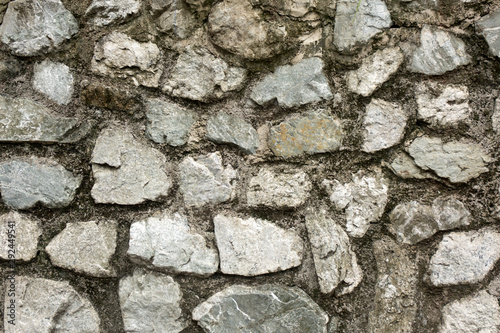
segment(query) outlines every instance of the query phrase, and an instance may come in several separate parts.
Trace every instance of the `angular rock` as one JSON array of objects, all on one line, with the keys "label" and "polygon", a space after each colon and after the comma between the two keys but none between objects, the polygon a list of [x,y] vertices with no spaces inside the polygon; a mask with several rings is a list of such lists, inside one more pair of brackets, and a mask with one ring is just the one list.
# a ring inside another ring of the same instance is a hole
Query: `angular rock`
[{"label": "angular rock", "polygon": [[4,162],[0,164],[0,190],[3,200],[6,205],[15,209],[29,209],[39,202],[43,205],[49,208],[58,208],[68,206],[74,198],[77,189],[80,185],[82,177],[74,175],[57,162],[34,159],[28,162],[20,160],[12,160],[8,162]]},{"label": "angular rock", "polygon": [[[16,296],[11,298],[6,291],[5,300],[5,305],[10,304],[11,300],[15,300],[15,325],[8,323],[9,317],[4,316],[4,325],[5,333],[35,332],[40,333],[61,332],[84,333],[99,333],[100,320],[96,311],[90,302],[74,290],[67,281],[60,281],[24,276],[16,276],[11,280],[7,280],[8,283],[14,283]],[[8,313],[7,308],[4,313]]]},{"label": "angular rock", "polygon": [[484,228],[478,231],[460,232],[454,232],[444,236],[435,254],[432,256],[429,267],[430,281],[434,286],[442,286],[462,284],[470,284],[482,281],[495,264],[500,257],[500,233],[488,228]]},{"label": "angular rock", "polygon": [[[156,25],[159,31],[166,34],[172,35],[177,38],[184,39],[189,37],[193,32],[196,27],[196,17],[191,11],[188,5],[183,1],[172,1],[170,0],[163,4],[168,3],[167,9],[155,20]],[[159,4],[156,2],[155,7]]]},{"label": "angular rock", "polygon": [[465,43],[459,38],[450,33],[438,28],[428,25],[424,25],[421,32],[420,41],[421,45],[414,51],[409,62],[408,69],[414,72],[430,75],[440,75],[457,68],[457,67],[469,64],[472,60],[470,55],[466,51]]},{"label": "angular rock", "polygon": [[52,239],[45,249],[48,254],[53,265],[96,277],[111,277],[116,276],[115,270],[110,263],[111,258],[114,254],[116,248],[117,228],[117,223],[113,221],[108,221],[97,223],[94,220],[89,222],[81,222],[67,223],[65,229]]},{"label": "angular rock", "polygon": [[219,256],[216,250],[207,246],[207,242],[204,236],[196,232],[190,228],[187,217],[178,213],[172,214],[165,213],[159,216],[150,217],[144,220],[132,223],[130,230],[130,234],[129,247],[127,253],[133,261],[141,263],[151,264],[154,268],[163,270],[174,273],[186,273],[207,276],[211,275],[217,271],[219,264]]},{"label": "angular rock", "polygon": [[479,32],[486,40],[489,46],[490,51],[494,56],[500,57],[500,7],[488,15],[482,17],[476,24],[476,28]]},{"label": "angular rock", "polygon": [[399,47],[394,47],[377,51],[368,57],[364,59],[360,67],[356,70],[348,72],[346,77],[348,89],[353,92],[365,96],[369,96],[376,90],[382,86],[393,74],[397,72],[404,60],[404,56]]},{"label": "angular rock", "polygon": [[98,27],[106,26],[112,24],[122,23],[127,21],[138,14],[141,8],[141,1],[137,0],[93,0],[89,7],[87,9],[85,13],[86,16],[91,18],[92,24]]},{"label": "angular rock", "polygon": [[140,95],[132,93],[126,90],[117,88],[110,86],[92,83],[82,88],[81,97],[82,101],[86,106],[119,111],[124,111],[132,114],[137,112],[142,109],[143,105]]},{"label": "angular rock", "polygon": [[207,122],[206,129],[207,133],[206,135],[208,139],[216,143],[228,143],[236,145],[248,154],[254,154],[259,146],[259,138],[257,132],[251,124],[240,118],[229,115],[221,111],[214,116],[211,116]]},{"label": "angular rock", "polygon": [[494,112],[492,116],[492,124],[494,131],[500,134],[500,97],[498,97],[495,101]]},{"label": "angular rock", "polygon": [[251,93],[250,98],[260,105],[264,105],[276,99],[279,105],[283,107],[295,107],[324,100],[331,100],[333,97],[328,80],[323,71],[324,64],[320,58],[313,57],[303,60],[297,64],[292,66],[288,65],[280,66],[273,73],[266,76],[254,87]]},{"label": "angular rock", "polygon": [[241,67],[234,67],[229,65],[225,62],[211,54],[208,50],[200,47],[188,46],[185,51],[181,53],[175,65],[171,71],[168,79],[163,87],[164,91],[176,97],[180,97],[204,102],[208,102],[215,99],[220,99],[225,96],[230,92],[241,89],[246,78],[247,70]]},{"label": "angular rock", "polygon": [[[13,211],[0,216],[0,241],[2,245],[0,247],[0,258],[4,260],[16,260],[29,261],[36,256],[39,237],[43,233],[39,222],[26,216]],[[15,237],[9,237],[9,233],[15,235]]]},{"label": "angular rock", "polygon": [[180,305],[182,298],[182,292],[179,285],[170,277],[159,273],[149,272],[140,269],[136,269],[133,274],[120,280],[118,291],[122,316],[126,333],[133,333],[137,332],[150,333],[157,332],[172,333],[176,333],[181,331],[188,326],[184,319],[183,321]]},{"label": "angular rock", "polygon": [[137,141],[129,132],[116,128],[109,128],[102,131],[96,142],[91,160],[93,174],[95,181],[91,194],[96,203],[110,203],[124,205],[133,205],[142,203],[147,200],[156,201],[167,195],[172,184],[170,177],[166,174],[166,158],[161,152]]},{"label": "angular rock", "polygon": [[437,223],[439,230],[449,230],[464,226],[468,226],[471,221],[471,214],[462,202],[456,199],[449,197],[439,197],[433,200],[432,206],[434,217]]},{"label": "angular rock", "polygon": [[328,316],[305,292],[298,288],[273,285],[264,285],[253,287],[238,285],[233,285],[213,295],[193,310],[193,318],[205,331],[214,333],[235,332],[261,332],[265,333],[278,332],[298,333],[311,332],[326,333],[326,328]]},{"label": "angular rock", "polygon": [[260,0],[251,3],[258,4],[264,8],[279,12],[282,15],[290,16],[299,18],[303,18],[309,13],[316,11],[331,17],[335,17],[335,9],[336,5],[335,1],[321,0],[301,0],[297,1],[291,0],[282,1],[278,0]]},{"label": "angular rock", "polygon": [[148,87],[158,87],[160,78],[163,71],[163,65],[161,64],[162,54],[157,45],[150,42],[142,43],[136,41],[124,34],[119,32],[113,32],[99,39],[94,49],[94,55],[91,62],[91,70],[97,74],[114,78],[126,79],[134,83],[136,86],[141,85]]},{"label": "angular rock", "polygon": [[295,115],[278,125],[271,127],[269,134],[269,148],[273,151],[275,155],[283,157],[290,157],[299,156],[305,153],[310,154],[329,152],[337,150],[340,148],[343,136],[341,121],[331,116],[328,112],[321,111],[319,112],[309,112],[302,115]]},{"label": "angular rock", "polygon": [[0,27],[0,39],[10,50],[14,54],[20,56],[34,56],[54,51],[57,48],[65,41],[69,39],[78,32],[78,22],[68,10],[64,6],[60,0],[18,0],[10,2],[4,17],[2,25]]},{"label": "angular rock", "polygon": [[416,165],[414,161],[408,154],[404,152],[399,152],[396,156],[392,161],[390,165],[385,165],[398,176],[404,179],[411,178],[419,179],[436,178],[430,172],[426,172],[421,169]]},{"label": "angular rock", "polygon": [[65,105],[70,103],[73,92],[73,77],[68,66],[61,63],[55,63],[45,59],[41,64],[35,64],[34,69],[33,86],[35,90],[46,95],[48,97],[59,104]]}]

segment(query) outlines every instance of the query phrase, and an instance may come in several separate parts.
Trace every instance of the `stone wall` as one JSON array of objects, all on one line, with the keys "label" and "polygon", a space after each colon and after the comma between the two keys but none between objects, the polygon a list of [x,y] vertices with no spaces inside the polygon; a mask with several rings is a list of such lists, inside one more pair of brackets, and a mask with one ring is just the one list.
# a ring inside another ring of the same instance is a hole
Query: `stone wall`
[{"label": "stone wall", "polygon": [[500,61],[500,7],[496,0],[337,0],[221,0],[0,0],[0,274],[2,278],[0,331],[9,332],[443,332],[500,332],[500,227]]}]

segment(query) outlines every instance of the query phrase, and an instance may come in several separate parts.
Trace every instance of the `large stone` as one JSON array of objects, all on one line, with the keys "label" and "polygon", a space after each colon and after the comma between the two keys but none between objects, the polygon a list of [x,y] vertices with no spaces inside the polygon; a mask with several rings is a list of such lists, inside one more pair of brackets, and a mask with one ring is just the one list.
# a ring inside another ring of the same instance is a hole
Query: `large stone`
[{"label": "large stone", "polygon": [[486,40],[489,46],[489,48],[492,54],[500,58],[500,8],[497,8],[496,10],[478,20],[476,24],[476,28],[479,32]]},{"label": "large stone", "polygon": [[469,54],[467,54],[465,44],[461,39],[446,31],[429,25],[424,25],[421,32],[420,40],[421,44],[413,53],[409,62],[408,69],[414,72],[430,75],[440,75],[455,69],[460,66],[469,64],[472,60]]},{"label": "large stone", "polygon": [[64,6],[60,0],[17,0],[10,2],[4,17],[3,23],[0,27],[0,39],[10,50],[13,53],[20,56],[35,56],[44,53],[51,52],[60,46],[64,41],[69,39],[78,32],[78,22],[68,10]]},{"label": "large stone", "polygon": [[320,58],[314,57],[303,60],[295,65],[286,65],[278,67],[275,72],[264,77],[252,90],[250,98],[260,105],[265,105],[277,99],[278,104],[283,107],[295,107],[315,102],[332,99],[333,97],[328,80],[323,71],[324,64]]},{"label": "large stone", "polygon": [[92,304],[73,289],[67,281],[60,281],[24,276],[15,276],[6,282],[15,285],[15,297],[9,297],[8,287],[6,288],[5,303],[5,314],[9,313],[7,307],[13,300],[15,305],[15,324],[9,323],[10,316],[4,315],[4,327],[5,333],[16,333],[33,332],[42,333],[61,332],[84,333],[99,333],[100,319]]},{"label": "large stone", "polygon": [[283,157],[290,157],[299,156],[305,153],[310,154],[329,152],[334,151],[339,149],[342,141],[343,135],[341,122],[336,118],[332,117],[328,112],[324,111],[318,112],[309,112],[302,115],[297,115],[293,116],[276,126],[271,127],[269,134],[269,148],[273,151],[275,155]]},{"label": "large stone", "polygon": [[143,203],[147,200],[156,201],[167,195],[172,184],[170,177],[166,174],[166,158],[161,152],[137,141],[129,132],[116,128],[109,128],[102,131],[96,142],[91,160],[93,174],[95,181],[91,194],[96,203],[111,203],[123,205],[131,205]]},{"label": "large stone", "polygon": [[463,284],[470,284],[482,281],[495,264],[500,257],[500,233],[488,228],[484,228],[478,231],[460,232],[454,232],[444,236],[435,254],[432,256],[429,267],[430,281],[434,286],[441,286]]},{"label": "large stone", "polygon": [[399,152],[395,157],[390,164],[386,164],[389,168],[392,171],[398,176],[404,179],[411,178],[419,179],[436,178],[431,172],[424,171],[417,166],[414,161],[407,153],[403,152]]},{"label": "large stone", "polygon": [[452,183],[466,182],[473,178],[477,177],[481,174],[488,171],[487,164],[493,160],[479,144],[453,141],[445,143],[440,138],[423,136],[415,139],[410,145],[408,150],[409,154],[413,157],[416,164],[421,168],[425,170],[433,170],[439,177],[448,178]]},{"label": "large stone", "polygon": [[302,239],[293,231],[283,229],[266,220],[250,218],[246,219],[221,215],[217,215],[214,219],[215,236],[220,256],[220,264],[222,273],[227,274],[249,276],[253,276],[275,272],[289,269],[300,265],[302,261],[303,245]]},{"label": "large stone", "polygon": [[49,98],[59,104],[65,105],[70,103],[73,92],[73,76],[70,71],[69,67],[61,63],[55,63],[49,60],[45,60],[41,63],[35,64],[34,68],[33,85],[34,89],[44,94]]},{"label": "large stone", "polygon": [[132,93],[127,90],[97,83],[92,83],[83,87],[81,93],[81,100],[86,106],[107,109],[117,111],[124,111],[132,114],[142,110],[143,106],[142,100],[139,94]]},{"label": "large stone", "polygon": [[86,16],[91,18],[91,21],[95,26],[100,27],[106,26],[111,24],[122,23],[129,20],[134,16],[138,14],[141,8],[141,1],[137,0],[93,0],[89,7],[87,9],[85,13]]},{"label": "large stone", "polygon": [[127,253],[133,261],[153,266],[154,268],[163,270],[174,273],[185,273],[206,276],[213,274],[217,271],[219,264],[219,257],[216,250],[208,246],[205,237],[192,229],[189,224],[187,217],[178,213],[173,214],[165,213],[161,215],[150,217],[144,220],[131,223],[130,232],[129,247]]},{"label": "large stone", "polygon": [[494,112],[492,116],[492,126],[495,132],[498,132],[496,133],[500,134],[500,97],[496,97],[498,98],[495,101],[494,108]]},{"label": "large stone", "polygon": [[6,260],[16,260],[29,261],[36,256],[38,247],[38,241],[42,231],[40,224],[37,220],[32,219],[25,215],[20,214],[14,211],[8,213],[0,216],[0,241],[2,245],[0,247],[0,258]]},{"label": "large stone", "polygon": [[259,146],[259,137],[256,131],[251,124],[240,118],[239,117],[231,116],[221,111],[214,116],[211,116],[207,122],[206,129],[206,135],[208,139],[216,143],[227,143],[236,145],[248,154],[254,154]]},{"label": "large stone", "polygon": [[188,326],[182,316],[182,312],[180,305],[182,298],[182,292],[179,285],[170,277],[159,273],[149,272],[140,269],[136,269],[133,274],[120,280],[118,292],[125,331],[127,333],[133,333],[137,332],[146,333],[162,332],[163,333],[176,333],[181,331]]},{"label": "large stone", "polygon": [[328,316],[305,292],[298,288],[273,285],[264,285],[253,287],[238,285],[233,285],[212,296],[193,310],[193,319],[207,332],[217,333],[236,332],[253,332],[272,333],[276,332],[299,333],[326,333],[326,327],[328,320]]},{"label": "large stone", "polygon": [[43,205],[50,208],[58,208],[68,206],[74,198],[77,189],[80,185],[82,177],[75,176],[58,163],[48,160],[33,159],[29,161],[16,160],[0,163],[0,189],[3,201],[6,205],[16,209],[29,209],[39,202]]},{"label": "large stone", "polygon": [[110,263],[111,257],[115,254],[117,233],[117,223],[113,221],[108,221],[97,223],[94,220],[89,222],[73,222],[67,223],[65,229],[52,239],[45,249],[48,254],[53,265],[71,270],[92,276],[103,277],[109,277],[116,276],[115,270]]}]

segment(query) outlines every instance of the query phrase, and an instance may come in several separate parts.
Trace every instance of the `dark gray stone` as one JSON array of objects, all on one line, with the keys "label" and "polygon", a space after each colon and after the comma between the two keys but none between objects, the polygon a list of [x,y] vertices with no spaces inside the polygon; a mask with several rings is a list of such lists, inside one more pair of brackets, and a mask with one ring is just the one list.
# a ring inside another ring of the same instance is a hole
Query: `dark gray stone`
[{"label": "dark gray stone", "polygon": [[236,145],[248,154],[254,154],[258,147],[259,143],[259,138],[256,130],[252,126],[244,120],[238,117],[231,116],[223,112],[219,112],[217,115],[209,117],[206,128],[207,133],[206,135],[208,139],[216,143],[228,143]]}]

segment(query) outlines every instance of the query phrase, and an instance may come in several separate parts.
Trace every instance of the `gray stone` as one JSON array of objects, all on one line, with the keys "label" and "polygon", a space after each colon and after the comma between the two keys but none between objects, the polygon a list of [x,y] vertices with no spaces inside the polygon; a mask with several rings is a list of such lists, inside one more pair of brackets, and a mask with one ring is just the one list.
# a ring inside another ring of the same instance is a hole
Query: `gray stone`
[{"label": "gray stone", "polygon": [[18,333],[33,332],[42,333],[61,332],[84,333],[99,333],[100,320],[98,315],[89,300],[83,297],[72,288],[68,281],[60,281],[24,276],[16,276],[5,283],[15,283],[15,297],[9,297],[7,291],[5,297],[5,313],[8,313],[6,306],[13,300],[15,300],[15,325],[9,324],[10,318],[6,315],[4,318],[4,327],[5,333]]},{"label": "gray stone", "polygon": [[457,67],[469,64],[472,60],[469,54],[467,54],[465,44],[461,39],[446,31],[429,25],[424,25],[421,32],[420,41],[420,45],[413,53],[409,62],[408,69],[414,72],[430,75],[440,75],[457,68]]},{"label": "gray stone", "polygon": [[498,8],[488,15],[482,17],[476,24],[476,28],[479,32],[486,40],[488,42],[489,48],[492,54],[500,58],[500,8]]},{"label": "gray stone", "polygon": [[76,177],[62,166],[55,162],[37,159],[33,159],[28,162],[20,160],[13,160],[6,162],[0,163],[0,189],[4,203],[8,206],[17,209],[29,209],[39,202],[45,206],[51,208],[58,208],[68,206],[74,198],[77,189],[80,185],[81,181],[80,175]]},{"label": "gray stone", "polygon": [[324,64],[320,58],[314,57],[303,60],[295,65],[286,65],[278,67],[275,72],[264,77],[252,90],[250,98],[260,105],[264,105],[276,100],[280,106],[290,108],[324,100],[329,100],[333,98],[329,83],[323,71]]},{"label": "gray stone", "polygon": [[180,176],[180,184],[179,191],[183,194],[185,205],[191,207],[200,207],[207,204],[218,204],[229,200],[233,198],[235,189],[234,182],[238,175],[236,170],[234,170],[230,164],[225,169],[222,164],[222,158],[219,152],[199,156],[195,159],[191,157],[187,157],[179,164]]},{"label": "gray stone", "polygon": [[487,288],[488,293],[498,298],[500,298],[500,274],[496,276],[495,277],[489,284]]},{"label": "gray stone", "polygon": [[225,97],[229,92],[241,89],[246,78],[247,74],[247,70],[241,67],[234,67],[229,65],[224,61],[214,56],[207,50],[201,47],[189,46],[185,51],[180,54],[163,88],[164,91],[176,97],[180,97],[205,102]]},{"label": "gray stone", "polygon": [[133,205],[142,203],[147,200],[156,201],[167,195],[172,185],[172,181],[166,172],[166,158],[161,152],[135,140],[132,134],[119,128],[109,128],[102,131],[97,140],[95,145],[91,162],[93,174],[95,181],[91,194],[96,203],[111,203],[123,205]]},{"label": "gray stone", "polygon": [[51,52],[60,46],[64,41],[69,39],[78,32],[78,23],[71,13],[64,6],[60,0],[18,0],[10,2],[4,17],[3,23],[0,27],[0,39],[15,55],[24,56],[34,56],[46,53]]},{"label": "gray stone", "polygon": [[453,141],[445,143],[440,138],[423,136],[415,139],[410,145],[408,150],[409,154],[413,157],[416,164],[421,168],[425,170],[433,170],[439,177],[448,178],[452,183],[466,182],[473,178],[477,177],[481,174],[488,171],[487,164],[493,160],[479,144]]},{"label": "gray stone", "polygon": [[331,17],[335,16],[336,1],[322,0],[297,0],[299,1],[291,0],[282,1],[280,0],[259,0],[252,3],[271,10],[276,11],[282,15],[291,16],[297,18],[302,18],[307,20],[304,16],[312,13],[316,11]]},{"label": "gray stone", "polygon": [[358,266],[356,255],[351,248],[349,238],[342,228],[342,227],[326,216],[326,210],[322,208],[319,212],[315,209],[310,209],[305,219],[310,243],[321,292],[326,293],[331,293],[340,283],[344,283],[339,291],[340,295],[346,294],[352,292],[357,285],[361,282],[363,275],[361,268]]},{"label": "gray stone", "polygon": [[94,50],[94,55],[91,62],[91,71],[97,74],[114,78],[126,79],[132,82],[137,86],[142,85],[148,87],[158,87],[160,78],[163,71],[163,65],[161,64],[162,54],[157,45],[151,42],[141,43],[120,32],[113,32],[101,38],[96,44]]},{"label": "gray stone", "polygon": [[187,217],[178,213],[173,214],[165,213],[161,215],[150,217],[144,220],[131,223],[130,232],[129,247],[127,253],[132,260],[142,264],[152,265],[155,269],[159,269],[174,273],[185,273],[206,276],[212,275],[217,271],[219,264],[219,257],[216,250],[207,246],[207,242],[204,236],[194,231],[189,225]]},{"label": "gray stone", "polygon": [[500,233],[488,228],[484,228],[477,231],[461,232],[454,232],[444,236],[436,252],[431,258],[429,267],[430,281],[434,286],[442,286],[462,284],[470,284],[482,281],[495,264],[500,257]]},{"label": "gray stone", "polygon": [[146,118],[147,116],[146,133],[147,137],[157,143],[165,143],[174,146],[179,146],[183,145],[187,142],[190,131],[197,118],[196,113],[185,108],[181,107],[176,104],[156,99],[150,99],[146,101]]},{"label": "gray stone", "polygon": [[120,280],[118,293],[125,330],[126,333],[133,333],[137,332],[146,333],[160,332],[165,333],[176,333],[181,331],[188,326],[182,316],[182,312],[180,305],[182,298],[182,292],[179,285],[171,277],[159,273],[149,272],[140,269],[136,269],[133,274]]},{"label": "gray stone", "polygon": [[88,222],[79,222],[67,223],[65,229],[52,239],[45,250],[49,255],[51,261],[54,266],[61,267],[92,276],[103,277],[111,277],[116,276],[115,270],[110,263],[111,257],[115,254],[117,233],[117,223],[113,221],[98,222],[92,221]]},{"label": "gray stone", "polygon": [[500,134],[500,97],[498,97],[495,101],[494,112],[492,116],[492,124],[494,131]]},{"label": "gray stone", "polygon": [[[6,260],[16,260],[29,261],[35,257],[37,253],[39,237],[42,233],[41,225],[38,221],[14,211],[8,213],[0,216],[0,241],[2,245],[0,247],[0,258]],[[9,233],[15,236],[9,237]]]},{"label": "gray stone", "polygon": [[68,66],[61,63],[55,63],[49,60],[44,60],[43,62],[34,66],[33,86],[35,90],[46,95],[49,98],[59,104],[65,105],[70,103],[73,92],[73,77]]},{"label": "gray stone", "polygon": [[196,19],[187,4],[183,1],[176,1],[174,5],[171,4],[175,1],[170,2],[170,8],[162,13],[155,21],[156,24],[159,31],[166,34],[172,35],[177,38],[184,39],[189,37],[193,32],[196,26]]},{"label": "gray stone", "polygon": [[298,288],[273,285],[264,285],[253,287],[238,285],[233,285],[212,296],[193,310],[193,319],[207,332],[217,333],[236,332],[253,332],[272,333],[276,332],[299,333],[326,333],[326,325],[328,321],[328,316],[305,292]]},{"label": "gray stone", "polygon": [[404,60],[404,56],[399,47],[394,47],[377,51],[363,60],[361,66],[356,70],[348,72],[346,77],[348,89],[351,91],[364,96],[370,96],[373,92],[381,87],[393,74],[397,72]]},{"label": "gray stone", "polygon": [[221,215],[214,216],[214,221],[215,235],[220,257],[221,272],[225,274],[241,275],[246,276],[253,276],[286,270],[300,265],[302,261],[303,245],[302,239],[293,231],[283,229],[266,220],[250,218],[246,219]]},{"label": "gray stone", "polygon": [[91,21],[95,26],[100,27],[106,26],[112,24],[122,23],[127,21],[138,14],[141,8],[141,1],[137,0],[93,0],[89,7],[87,9],[85,13],[86,16],[91,18]]},{"label": "gray stone", "polygon": [[433,201],[432,206],[434,217],[437,223],[439,230],[449,230],[464,226],[468,226],[471,221],[471,214],[462,202],[458,200],[451,197],[438,197]]},{"label": "gray stone", "polygon": [[337,118],[333,117],[327,112],[323,110],[319,112],[310,112],[300,115],[293,116],[276,126],[271,127],[269,134],[269,147],[275,155],[283,157],[290,157],[299,156],[305,153],[310,154],[329,152],[337,150],[340,148],[343,136],[342,127],[341,123]]},{"label": "gray stone", "polygon": [[206,129],[206,135],[208,139],[216,143],[228,143],[236,145],[248,154],[254,154],[259,146],[259,138],[257,132],[253,127],[253,126],[244,120],[238,117],[231,116],[221,111],[214,116],[211,116],[207,122]]},{"label": "gray stone", "polygon": [[431,178],[429,179],[437,178],[429,172],[424,171],[417,166],[414,161],[407,153],[403,152],[399,152],[389,165],[387,165],[391,171],[392,171],[398,176],[405,179],[409,178],[422,179],[426,179]]}]

